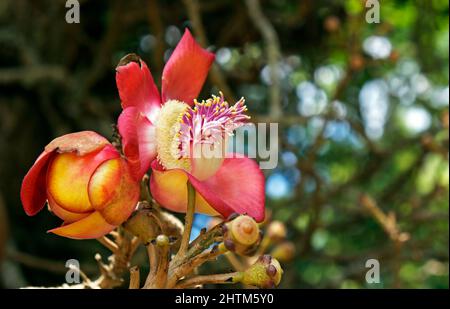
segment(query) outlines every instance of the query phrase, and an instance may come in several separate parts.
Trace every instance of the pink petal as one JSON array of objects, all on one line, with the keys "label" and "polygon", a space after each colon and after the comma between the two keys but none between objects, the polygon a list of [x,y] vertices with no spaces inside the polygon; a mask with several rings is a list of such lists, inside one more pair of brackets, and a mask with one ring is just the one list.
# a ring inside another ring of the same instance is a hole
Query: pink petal
[{"label": "pink petal", "polygon": [[162,103],[172,99],[182,101],[192,106],[194,100],[198,95],[204,83],[211,65],[215,58],[214,54],[209,52],[201,47],[194,39],[187,28],[184,34],[164,68],[162,76]]},{"label": "pink petal", "polygon": [[[241,214],[247,214],[259,222],[264,221],[265,195],[264,189],[265,183],[264,177],[256,162],[243,156],[235,155],[235,158],[226,158],[217,173],[206,180],[200,181],[193,176],[185,172],[187,176],[197,191],[204,199],[207,203],[223,216],[226,217],[235,212]],[[169,194],[175,195],[177,190],[181,190],[185,183],[172,186],[173,192],[161,192],[160,188],[161,183],[165,182],[164,175],[171,173],[175,170],[164,171],[156,162],[152,163],[152,168],[158,173],[159,179],[152,174],[151,183],[151,191],[156,200],[164,206],[164,201],[169,201],[172,203],[171,208],[177,208],[178,212],[186,209],[186,199],[171,200]],[[166,186],[166,191],[171,188]]]},{"label": "pink petal", "polygon": [[123,108],[132,107],[136,107],[140,112],[144,114],[154,123],[156,116],[161,104],[159,92],[155,84],[152,76],[146,64],[140,57],[135,54],[129,54],[121,59],[116,69],[116,81]]},{"label": "pink petal", "polygon": [[132,172],[136,179],[139,181],[149,168],[151,162],[156,156],[156,151],[155,128],[148,118],[143,115],[134,107],[129,107],[124,110],[119,117],[118,122],[118,126],[119,132],[122,138],[123,151],[129,163]]}]

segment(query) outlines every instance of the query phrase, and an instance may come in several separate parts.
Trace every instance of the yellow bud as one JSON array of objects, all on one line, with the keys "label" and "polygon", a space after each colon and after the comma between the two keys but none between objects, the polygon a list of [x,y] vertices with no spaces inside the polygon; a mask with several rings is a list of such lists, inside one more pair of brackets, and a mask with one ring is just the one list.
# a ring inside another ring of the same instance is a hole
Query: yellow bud
[{"label": "yellow bud", "polygon": [[294,257],[295,253],[295,247],[293,243],[288,241],[286,241],[278,245],[272,250],[271,255],[278,260],[282,262],[287,262],[291,261]]},{"label": "yellow bud", "polygon": [[269,224],[269,225],[267,229],[267,235],[272,241],[277,242],[282,240],[286,238],[287,232],[286,226],[280,221],[274,221]]},{"label": "yellow bud", "polygon": [[244,272],[241,281],[243,284],[255,286],[261,288],[272,288],[278,286],[281,280],[283,272],[280,263],[269,255],[263,255],[251,266]]}]

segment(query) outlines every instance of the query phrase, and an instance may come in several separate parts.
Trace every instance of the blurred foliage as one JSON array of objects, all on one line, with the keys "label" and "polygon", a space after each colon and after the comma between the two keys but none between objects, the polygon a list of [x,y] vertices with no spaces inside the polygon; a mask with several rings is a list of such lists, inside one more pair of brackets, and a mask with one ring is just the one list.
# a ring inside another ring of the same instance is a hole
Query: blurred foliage
[{"label": "blurred foliage", "polygon": [[[275,29],[280,48],[277,70],[283,117],[270,119],[272,102],[269,95],[273,87],[266,55],[268,44],[249,16],[245,2],[228,0],[194,1],[81,0],[81,24],[65,23],[65,1],[35,0],[2,0],[0,6],[0,252],[4,252],[0,284],[5,287],[60,284],[64,279],[64,262],[71,258],[78,258],[87,273],[95,272],[94,252],[106,252],[94,241],[74,241],[47,234],[46,230],[57,225],[58,220],[44,212],[29,219],[21,208],[19,193],[22,178],[45,145],[56,136],[79,130],[94,130],[111,137],[111,126],[121,110],[114,79],[114,67],[125,53],[136,52],[148,63],[155,77],[160,76],[163,65],[181,36],[184,27],[191,27],[196,34],[205,33],[201,40],[217,53],[217,71],[203,88],[202,97],[218,91],[217,73],[229,87],[227,97],[245,96],[255,122],[262,118],[280,123],[279,163],[277,169],[265,171],[267,179],[267,205],[275,219],[287,224],[289,240],[296,244],[296,258],[286,265],[282,287],[299,288],[448,288],[449,258],[448,192],[449,188],[448,138],[449,72],[449,37],[448,0],[396,0],[380,1],[380,24],[366,23],[364,1],[286,0],[260,0],[264,14]],[[370,197],[377,209],[388,217],[395,215],[394,227],[409,237],[401,241],[392,236],[389,221],[379,220],[362,202],[361,196]],[[381,284],[367,284],[365,262],[371,258],[379,259],[381,267]],[[145,254],[136,257],[145,261]],[[193,18],[200,17],[200,25]]]}]

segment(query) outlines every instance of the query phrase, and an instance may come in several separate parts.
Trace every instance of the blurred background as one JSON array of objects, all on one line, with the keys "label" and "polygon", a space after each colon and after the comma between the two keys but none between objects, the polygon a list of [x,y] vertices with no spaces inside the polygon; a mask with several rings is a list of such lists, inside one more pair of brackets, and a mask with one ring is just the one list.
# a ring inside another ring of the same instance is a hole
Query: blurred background
[{"label": "blurred background", "polygon": [[[58,135],[81,130],[94,130],[108,137],[112,136],[112,126],[121,110],[115,82],[115,66],[126,53],[135,52],[147,62],[158,85],[163,67],[186,27],[190,28],[200,43],[216,53],[216,62],[200,97],[205,98],[221,89],[229,102],[244,95],[254,122],[279,122],[279,164],[274,170],[265,170],[267,203],[272,219],[281,222],[287,230],[286,240],[295,253],[284,261],[285,274],[281,288],[449,288],[449,170],[448,151],[449,99],[449,3],[445,0],[380,0],[380,23],[367,23],[366,18],[369,9],[362,0],[251,0],[243,1],[221,0],[148,1],[128,0],[80,0],[80,24],[67,24],[65,1],[41,0],[1,0],[0,7],[0,286],[7,288],[31,285],[57,285],[64,282],[65,260],[77,258],[86,274],[95,275],[98,271],[93,255],[97,252],[108,254],[96,241],[75,241],[47,234],[47,230],[60,224],[60,220],[45,211],[30,219],[22,209],[19,192],[22,179],[46,144]],[[380,263],[380,284],[368,284],[365,279],[367,259],[377,259]],[[208,265],[218,271],[229,268],[227,263]]]}]

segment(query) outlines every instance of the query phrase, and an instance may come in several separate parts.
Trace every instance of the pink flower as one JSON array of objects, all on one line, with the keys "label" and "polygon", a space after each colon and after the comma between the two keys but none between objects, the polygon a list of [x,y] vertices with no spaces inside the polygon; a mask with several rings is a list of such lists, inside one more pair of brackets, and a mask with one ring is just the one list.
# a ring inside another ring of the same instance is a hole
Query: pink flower
[{"label": "pink flower", "polygon": [[264,177],[256,162],[239,154],[225,154],[228,136],[249,118],[243,114],[246,110],[243,98],[231,108],[221,95],[199,103],[195,100],[203,85],[214,58],[213,54],[203,49],[197,44],[187,29],[164,68],[162,75],[161,96],[146,65],[137,55],[127,55],[117,67],[116,80],[123,109],[118,121],[119,131],[121,135],[125,155],[132,164],[132,168],[137,177],[142,177],[151,165],[152,171],[150,186],[153,197],[165,208],[178,212],[185,212],[187,207],[187,191],[186,184],[188,179],[196,189],[196,212],[227,216],[233,213],[248,214],[258,221],[264,220]]},{"label": "pink flower", "polygon": [[37,214],[44,206],[47,200],[50,209],[53,213],[64,221],[63,226],[48,231],[61,236],[78,239],[97,238],[108,233],[128,218],[135,208],[139,198],[139,180],[133,177],[127,161],[121,157],[119,153],[106,139],[94,132],[85,131],[65,135],[55,139],[46,147],[24,178],[21,189],[21,199],[25,212],[30,216]]}]

